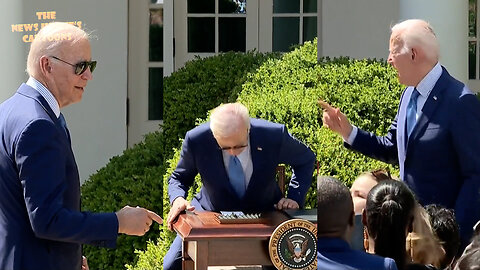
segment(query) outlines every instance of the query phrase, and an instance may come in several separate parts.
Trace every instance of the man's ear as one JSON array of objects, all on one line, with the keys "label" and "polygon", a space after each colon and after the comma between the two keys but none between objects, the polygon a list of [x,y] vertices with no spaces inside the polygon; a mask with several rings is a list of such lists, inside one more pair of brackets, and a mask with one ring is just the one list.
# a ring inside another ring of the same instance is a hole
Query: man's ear
[{"label": "man's ear", "polygon": [[50,60],[47,56],[42,56],[39,61],[40,69],[41,73],[46,74],[51,72],[52,68]]}]

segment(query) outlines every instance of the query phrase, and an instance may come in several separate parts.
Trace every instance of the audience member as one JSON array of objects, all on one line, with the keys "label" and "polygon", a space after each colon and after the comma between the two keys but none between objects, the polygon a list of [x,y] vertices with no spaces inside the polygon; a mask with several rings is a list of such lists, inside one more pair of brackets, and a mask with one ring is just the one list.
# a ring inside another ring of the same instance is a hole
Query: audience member
[{"label": "audience member", "polygon": [[407,253],[410,255],[412,262],[424,265],[431,265],[437,268],[441,268],[441,262],[445,256],[445,251],[433,230],[431,225],[429,216],[425,209],[419,204],[417,203],[414,211],[413,230],[407,236]]},{"label": "audience member", "polygon": [[354,215],[352,198],[348,189],[343,183],[332,177],[319,177],[317,183],[317,191],[318,205],[317,209],[318,223],[318,244],[317,269],[327,270],[362,269],[366,270],[387,269],[397,269],[394,260],[390,258],[385,258],[375,255],[351,249],[347,241],[354,227]]},{"label": "audience member", "polygon": [[426,206],[425,209],[429,215],[431,225],[434,232],[442,245],[445,252],[445,257],[441,262],[439,268],[442,269],[451,269],[456,256],[459,250],[460,244],[459,226],[458,225],[455,218],[454,212],[452,209],[448,209],[438,205],[431,204]]},{"label": "audience member", "polygon": [[359,175],[352,184],[350,190],[353,201],[355,214],[355,224],[354,231],[351,236],[350,242],[352,249],[364,251],[364,243],[363,226],[362,222],[361,217],[362,212],[365,207],[366,199],[368,194],[372,187],[376,185],[380,181],[392,178],[388,170],[382,169],[377,169],[369,172],[365,172]]},{"label": "audience member", "polygon": [[389,179],[392,179],[389,170],[379,169],[368,172],[365,172],[359,175],[352,184],[350,190],[353,201],[355,214],[362,214],[362,212],[365,207],[366,199],[369,192],[378,182]]},{"label": "audience member", "polygon": [[365,247],[367,252],[376,254],[385,257],[389,257],[394,259],[397,265],[398,269],[402,270],[406,269],[406,266],[409,261],[409,257],[406,252],[406,241],[407,233],[412,231],[414,212],[416,201],[414,195],[403,182],[394,180],[386,180],[379,183],[371,189],[367,197],[366,207],[363,213],[363,222],[366,227],[366,232]]}]

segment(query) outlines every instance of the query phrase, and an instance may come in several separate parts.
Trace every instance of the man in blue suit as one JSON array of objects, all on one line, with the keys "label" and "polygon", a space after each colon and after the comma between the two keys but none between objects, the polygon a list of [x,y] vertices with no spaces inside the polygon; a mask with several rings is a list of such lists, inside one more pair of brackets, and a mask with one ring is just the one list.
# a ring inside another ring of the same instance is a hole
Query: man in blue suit
[{"label": "man in blue suit", "polygon": [[355,214],[353,206],[353,201],[349,190],[343,183],[332,177],[318,177],[317,184],[317,196],[318,200],[317,215],[318,219],[317,262],[317,269],[328,270],[344,270],[348,269],[355,270],[397,270],[396,264],[393,259],[383,257],[352,249],[348,242],[354,230],[355,222]]},{"label": "man in blue suit", "polygon": [[319,101],[324,109],[323,120],[325,125],[342,136],[346,146],[374,158],[400,166],[400,177],[415,193],[421,204],[439,204],[445,207],[455,209],[455,214],[460,226],[463,247],[468,243],[472,233],[472,227],[480,218],[480,102],[465,85],[450,76],[446,69],[439,64],[439,46],[434,32],[429,24],[422,20],[406,20],[394,26],[391,33],[388,62],[397,70],[400,83],[407,86],[402,95],[398,112],[386,136],[378,136],[352,126],[344,114],[324,102]]},{"label": "man in blue suit", "polygon": [[[182,148],[180,160],[175,171],[171,175],[168,188],[170,200],[172,206],[167,218],[167,223],[170,229],[177,216],[184,210],[228,211],[232,210],[248,212],[261,212],[279,209],[299,208],[303,206],[306,193],[311,184],[315,156],[309,148],[289,134],[285,126],[263,120],[249,118],[248,111],[246,107],[239,103],[232,103],[222,105],[214,109],[210,117],[210,122],[201,125],[187,132]],[[288,198],[284,198],[275,179],[275,169],[281,162],[292,166],[294,173],[290,182],[288,192]],[[164,259],[164,269],[181,269],[181,239],[178,235]],[[202,187],[199,193],[193,199],[191,204],[185,199],[197,173],[201,175]]]},{"label": "man in blue suit", "polygon": [[60,109],[70,104],[80,101],[88,80],[92,79],[92,75],[96,62],[91,60],[91,52],[88,36],[83,30],[66,23],[53,23],[41,29],[31,45],[27,63],[27,70],[30,76],[26,84],[22,84],[14,95],[0,105],[0,270],[57,269],[87,269],[86,260],[82,261],[81,244],[90,244],[109,247],[115,247],[118,232],[133,235],[143,235],[149,228],[153,219],[161,223],[161,218],[154,213],[142,208],[125,207],[115,213],[92,213],[80,211],[80,185],[77,167],[71,147],[70,136]]}]

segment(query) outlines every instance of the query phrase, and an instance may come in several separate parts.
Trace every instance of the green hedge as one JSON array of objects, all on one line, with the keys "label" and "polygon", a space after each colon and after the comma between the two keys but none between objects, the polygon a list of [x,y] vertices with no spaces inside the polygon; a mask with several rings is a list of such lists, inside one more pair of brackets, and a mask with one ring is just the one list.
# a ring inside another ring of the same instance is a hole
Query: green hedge
[{"label": "green hedge", "polygon": [[[310,146],[317,155],[319,163],[319,174],[336,176],[348,184],[361,172],[377,168],[389,167],[394,173],[398,173],[398,169],[345,149],[339,136],[321,126],[321,111],[316,104],[319,97],[337,107],[348,115],[351,122],[359,127],[381,134],[385,133],[396,113],[400,95],[403,87],[399,84],[394,70],[383,61],[369,60],[354,60],[347,58],[330,59],[326,58],[317,61],[316,42],[307,42],[306,44],[285,55],[280,59],[269,59],[254,73],[249,75],[237,100],[248,106],[251,116],[286,124],[292,134]],[[163,226],[160,240],[145,251],[140,252],[139,264],[127,268],[136,270],[143,269],[162,269],[161,262],[152,262],[159,259],[163,261],[163,257],[175,235]],[[173,157],[168,160],[168,168],[164,178],[164,193],[166,194],[168,178],[179,160],[179,149],[177,148]],[[316,207],[315,177],[312,177],[312,187],[307,196],[306,207]],[[169,212],[168,197],[164,196],[164,216]],[[198,175],[193,189],[198,190],[199,180]],[[190,190],[190,196],[195,192]]]},{"label": "green hedge", "polygon": [[[106,166],[90,177],[81,187],[82,195],[82,210],[96,212],[111,212],[119,210],[126,205],[141,206],[162,214],[162,177],[165,172],[163,156],[162,133],[154,132],[146,136],[144,141],[124,151],[122,155],[113,157]],[[158,225],[153,225],[151,230],[142,237],[119,235],[116,249],[101,248],[88,245],[84,245],[84,254],[88,259],[90,269],[123,269],[125,264],[133,262],[135,258],[134,249],[146,249],[147,241],[151,239],[157,239],[160,232]]]}]

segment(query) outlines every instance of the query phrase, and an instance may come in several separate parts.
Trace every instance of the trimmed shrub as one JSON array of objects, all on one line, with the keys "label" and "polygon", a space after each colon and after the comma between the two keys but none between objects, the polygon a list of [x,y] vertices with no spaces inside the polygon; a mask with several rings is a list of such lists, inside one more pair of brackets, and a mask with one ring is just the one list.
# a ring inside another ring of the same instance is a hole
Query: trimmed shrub
[{"label": "trimmed shrub", "polygon": [[[316,153],[319,166],[317,174],[336,176],[349,185],[361,172],[379,168],[389,168],[394,174],[398,173],[398,169],[386,164],[366,157],[360,154],[350,151],[343,147],[341,138],[326,128],[321,128],[321,110],[317,105],[317,100],[320,98],[341,109],[349,118],[352,123],[360,128],[372,131],[378,134],[385,134],[396,113],[401,92],[403,87],[399,84],[394,70],[384,61],[368,60],[355,60],[347,58],[330,59],[326,58],[317,61],[316,42],[309,42],[278,59],[269,59],[254,73],[250,73],[237,100],[248,106],[251,116],[285,124],[293,135],[307,144]],[[163,226],[160,241],[139,255],[143,265],[129,266],[131,270],[148,269],[162,269],[161,263],[153,265],[146,263],[150,259],[162,259],[175,235]],[[179,148],[177,148],[173,157],[168,160],[168,168],[164,178],[164,216],[170,210],[166,191],[168,178],[175,168],[179,159]],[[306,208],[316,207],[315,176],[312,180],[312,188],[307,195]],[[198,175],[193,186],[189,193],[189,197],[199,189],[200,183]]]},{"label": "trimmed shrub", "polygon": [[[90,177],[82,186],[82,210],[96,212],[112,212],[117,211],[126,205],[135,206],[141,206],[156,212],[161,215],[162,211],[161,205],[162,197],[162,178],[165,171],[163,164],[163,149],[161,141],[163,136],[159,131],[146,135],[144,141],[124,151],[122,155],[113,157],[106,166]],[[88,245],[84,245],[84,255],[87,257],[90,269],[123,269],[125,264],[133,262],[135,258],[134,249],[146,249],[148,239],[157,239],[160,232],[158,225],[153,225],[150,230],[143,237],[119,235],[116,249],[108,249]]]}]

